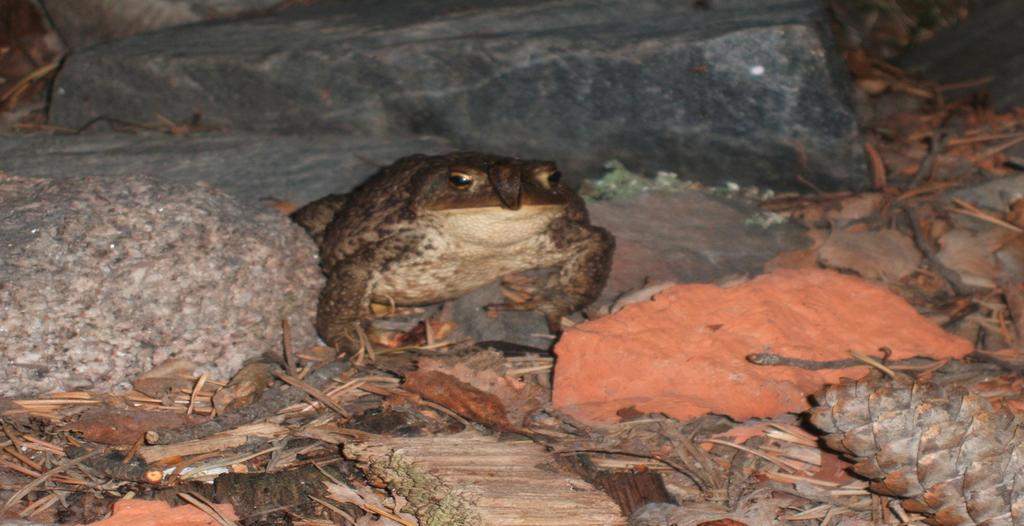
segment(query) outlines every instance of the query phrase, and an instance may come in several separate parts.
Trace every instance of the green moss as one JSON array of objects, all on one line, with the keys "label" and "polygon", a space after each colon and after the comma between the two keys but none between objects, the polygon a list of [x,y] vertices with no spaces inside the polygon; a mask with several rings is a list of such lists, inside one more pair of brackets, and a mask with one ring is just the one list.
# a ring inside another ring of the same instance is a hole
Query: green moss
[{"label": "green moss", "polygon": [[[763,190],[756,186],[748,186],[744,187],[732,182],[726,182],[719,186],[707,186],[695,181],[681,180],[676,173],[660,171],[654,178],[630,170],[618,160],[610,160],[605,165],[606,172],[601,178],[584,181],[579,194],[589,201],[596,201],[626,199],[645,192],[658,191],[676,192],[683,191],[697,191],[730,199],[739,199],[755,203],[774,197],[774,192],[769,189]],[[745,224],[765,228],[784,223],[788,221],[786,217],[773,212],[757,212],[746,219]]]},{"label": "green moss", "polygon": [[611,160],[604,164],[606,172],[601,178],[584,181],[579,193],[586,199],[595,201],[627,198],[648,191],[679,191],[699,188],[700,184],[680,180],[677,174],[670,172],[658,172],[654,179],[630,170],[618,160]]}]

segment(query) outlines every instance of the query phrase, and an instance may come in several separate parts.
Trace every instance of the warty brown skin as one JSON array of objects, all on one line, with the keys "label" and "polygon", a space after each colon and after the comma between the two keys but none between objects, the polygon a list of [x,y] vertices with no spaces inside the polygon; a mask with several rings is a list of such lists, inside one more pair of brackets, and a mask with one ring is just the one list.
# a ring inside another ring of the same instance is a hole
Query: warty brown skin
[{"label": "warty brown skin", "polygon": [[559,179],[554,162],[522,160],[472,152],[455,152],[438,156],[414,155],[397,160],[348,194],[332,194],[298,209],[292,216],[318,243],[327,283],[318,305],[317,327],[324,340],[340,350],[351,349],[358,343],[356,326],[371,318],[370,302],[407,306],[435,303],[458,297],[506,274],[541,268],[555,268],[542,291],[526,303],[501,305],[505,309],[536,310],[544,314],[553,333],[559,326],[562,317],[593,302],[603,289],[610,271],[614,240],[606,230],[590,224],[583,200]]}]

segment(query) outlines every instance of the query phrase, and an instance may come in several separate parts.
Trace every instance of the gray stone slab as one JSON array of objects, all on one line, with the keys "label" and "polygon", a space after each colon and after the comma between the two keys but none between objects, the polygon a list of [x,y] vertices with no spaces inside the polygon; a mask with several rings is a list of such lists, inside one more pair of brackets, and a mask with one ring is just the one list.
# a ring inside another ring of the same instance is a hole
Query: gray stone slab
[{"label": "gray stone slab", "polygon": [[756,206],[745,200],[717,196],[699,191],[647,192],[631,198],[596,202],[588,205],[592,222],[609,230],[616,237],[616,250],[608,286],[603,297],[609,298],[644,285],[661,281],[692,282],[711,282],[731,276],[761,274],[765,263],[782,252],[807,248],[811,242],[803,227],[791,221],[764,227]]},{"label": "gray stone slab", "polygon": [[826,189],[865,187],[867,180],[862,144],[850,104],[847,74],[834,49],[820,5],[817,0],[716,0],[710,9],[696,8],[694,2],[670,0],[441,1],[356,0],[320,3],[271,17],[179,27],[104,44],[70,56],[55,82],[50,117],[55,124],[77,128],[100,116],[151,123],[158,113],[181,123],[200,113],[203,122],[233,129],[297,133],[327,132],[374,138],[413,133],[441,136],[464,148],[559,161],[568,174],[599,174],[602,163],[615,158],[640,171],[672,170],[690,179],[796,187],[798,174]]},{"label": "gray stone slab", "polygon": [[1024,3],[1020,0],[986,0],[979,3],[965,20],[953,27],[936,35],[933,39],[912,48],[897,63],[912,72],[919,73],[931,80],[946,83],[954,83],[977,80],[986,77],[992,77],[992,82],[982,87],[975,86],[959,92],[947,92],[946,96],[954,96],[981,89],[989,92],[993,104],[998,110],[1005,111],[1024,104]]},{"label": "gray stone slab", "polygon": [[280,0],[39,0],[45,7],[48,16],[64,41],[72,49],[76,51],[97,43],[153,30],[212,19],[238,16],[255,12],[264,11],[284,2]]},{"label": "gray stone slab", "polygon": [[148,174],[170,181],[205,181],[247,202],[254,202],[266,197],[286,199],[302,204],[330,193],[348,191],[383,165],[389,164],[399,157],[415,153],[442,153],[453,148],[443,140],[429,137],[394,137],[387,141],[327,135],[319,136],[282,136],[249,134],[172,136],[167,135],[84,134],[75,136],[0,136],[0,170],[16,176],[55,178],[86,175],[117,176]]}]

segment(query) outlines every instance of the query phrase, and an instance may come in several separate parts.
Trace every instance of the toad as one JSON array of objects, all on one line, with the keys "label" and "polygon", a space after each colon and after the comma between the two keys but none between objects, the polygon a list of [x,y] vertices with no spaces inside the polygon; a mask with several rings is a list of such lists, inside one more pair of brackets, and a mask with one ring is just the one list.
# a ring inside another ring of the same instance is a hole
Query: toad
[{"label": "toad", "polygon": [[292,217],[318,242],[327,283],[318,302],[317,328],[324,341],[340,350],[350,349],[358,343],[357,325],[371,319],[370,303],[410,306],[436,303],[456,298],[507,274],[542,268],[554,269],[543,288],[528,301],[495,306],[502,309],[535,310],[544,315],[552,332],[558,331],[562,317],[595,301],[608,278],[615,241],[605,229],[591,225],[582,199],[562,181],[554,162],[525,160],[471,152],[456,152],[438,156],[412,155],[383,168],[351,193],[330,195],[296,210]]}]

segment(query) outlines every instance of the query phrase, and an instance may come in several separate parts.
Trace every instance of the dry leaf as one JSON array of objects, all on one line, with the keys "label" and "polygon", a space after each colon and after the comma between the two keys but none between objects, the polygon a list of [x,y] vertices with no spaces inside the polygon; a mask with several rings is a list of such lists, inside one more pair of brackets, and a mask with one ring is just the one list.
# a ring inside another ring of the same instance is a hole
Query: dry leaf
[{"label": "dry leaf", "polygon": [[133,382],[134,390],[156,399],[162,399],[182,390],[190,390],[195,383],[195,371],[198,367],[197,363],[184,359],[170,359],[139,375]]},{"label": "dry leaf", "polygon": [[965,285],[984,288],[994,288],[1002,272],[996,260],[995,253],[1001,250],[1014,238],[1020,235],[998,226],[978,226],[979,230],[962,227],[955,228],[941,237],[939,241],[941,248],[936,256],[946,266],[958,273]]},{"label": "dry leaf", "polygon": [[921,262],[922,256],[910,238],[893,229],[877,231],[853,232],[846,230],[834,232],[818,251],[818,262],[828,267],[855,272],[865,278],[892,283],[897,282],[917,269]]},{"label": "dry leaf", "polygon": [[539,385],[526,383],[503,374],[504,361],[500,353],[493,351],[480,351],[468,359],[464,358],[450,363],[441,360],[426,358],[420,360],[418,370],[406,375],[405,388],[446,407],[467,418],[502,429],[516,429],[522,426],[524,419],[547,403],[549,392]]}]

